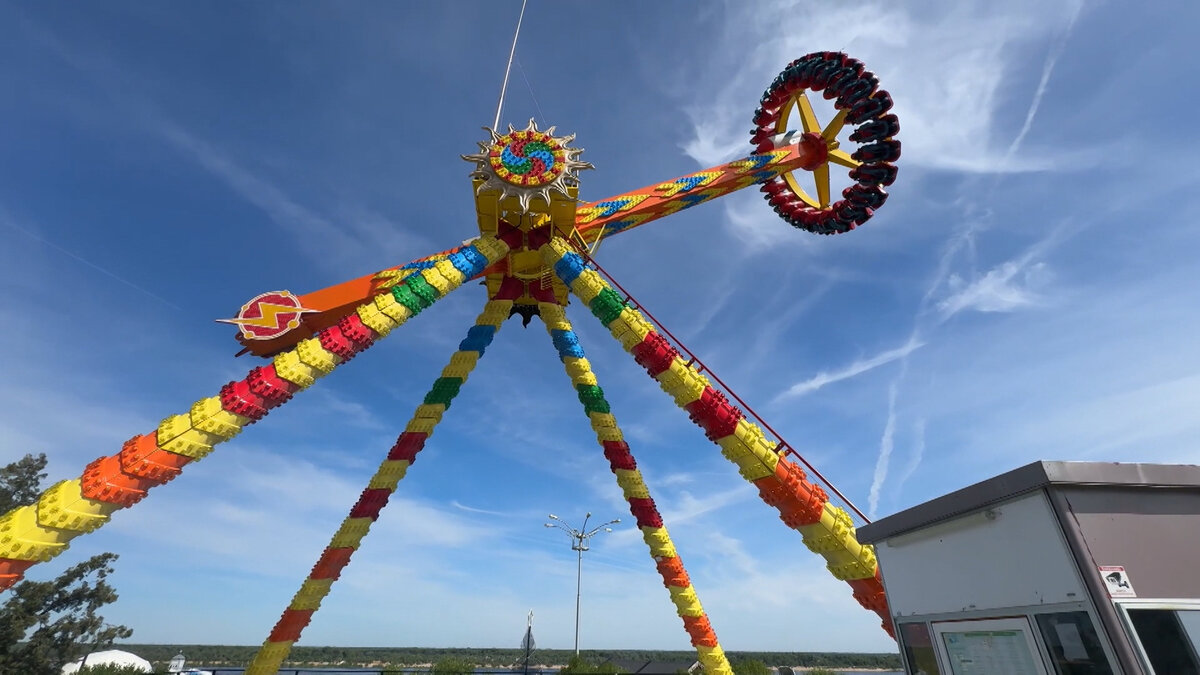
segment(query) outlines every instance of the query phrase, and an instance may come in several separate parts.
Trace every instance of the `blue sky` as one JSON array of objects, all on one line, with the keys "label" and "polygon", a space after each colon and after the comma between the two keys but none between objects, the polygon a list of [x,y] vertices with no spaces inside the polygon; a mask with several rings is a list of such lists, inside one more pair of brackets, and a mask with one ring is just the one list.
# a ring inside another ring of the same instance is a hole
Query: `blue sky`
[{"label": "blue sky", "polygon": [[[556,3],[532,0],[526,16],[503,121],[552,123],[586,149],[581,196],[592,201],[745,155],[751,117],[762,90],[788,61],[811,51],[844,50],[867,63],[895,98],[905,156],[888,204],[861,230],[828,239],[792,230],[751,190],[605,241],[599,262],[862,508],[879,517],[1036,459],[1196,463],[1200,456],[1200,313],[1194,112],[1194,2],[1130,7],[1120,2],[894,3]],[[236,353],[231,327],[214,323],[263,290],[310,291],[456,245],[475,231],[467,162],[492,117],[519,2],[448,3],[0,4],[0,290],[0,461],[45,451],[53,479],[66,478],[258,364]],[[574,559],[565,536],[541,527],[549,511],[578,523],[585,511],[627,521],[585,558],[582,648],[687,648],[688,642],[542,326],[507,323],[301,641],[313,645],[517,646],[531,607],[539,646],[569,648],[573,639]],[[480,286],[454,294],[113,521],[31,575],[40,579],[100,550],[117,551],[120,602],[107,613],[145,642],[260,643],[483,304]],[[893,644],[736,471],[587,313],[568,309],[726,650],[890,650]]]}]

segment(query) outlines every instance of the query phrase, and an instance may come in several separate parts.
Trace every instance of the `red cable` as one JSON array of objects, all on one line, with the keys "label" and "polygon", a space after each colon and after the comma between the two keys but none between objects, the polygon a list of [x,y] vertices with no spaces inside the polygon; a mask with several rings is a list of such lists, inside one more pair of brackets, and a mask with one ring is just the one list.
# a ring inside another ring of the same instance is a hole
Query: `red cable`
[{"label": "red cable", "polygon": [[656,325],[660,331],[669,337],[677,347],[687,354],[690,360],[688,365],[695,363],[700,365],[698,372],[705,373],[720,385],[724,392],[740,404],[744,410],[777,439],[779,446],[783,448],[782,455],[792,455],[801,463],[847,506],[866,523],[871,523],[870,519],[859,509],[819,471],[789,445],[784,438],[777,432],[675,336],[608,273],[583,249],[578,252],[630,301]]}]

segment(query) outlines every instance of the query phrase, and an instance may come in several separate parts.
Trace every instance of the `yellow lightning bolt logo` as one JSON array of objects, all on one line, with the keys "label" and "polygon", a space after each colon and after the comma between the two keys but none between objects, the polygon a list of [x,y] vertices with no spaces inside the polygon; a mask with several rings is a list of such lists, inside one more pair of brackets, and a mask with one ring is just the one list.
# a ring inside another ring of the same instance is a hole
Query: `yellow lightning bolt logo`
[{"label": "yellow lightning bolt logo", "polygon": [[259,295],[243,305],[237,316],[231,319],[217,319],[218,322],[238,325],[245,339],[264,340],[276,338],[300,326],[300,315],[314,310],[303,308],[297,298],[288,291],[274,291]]}]

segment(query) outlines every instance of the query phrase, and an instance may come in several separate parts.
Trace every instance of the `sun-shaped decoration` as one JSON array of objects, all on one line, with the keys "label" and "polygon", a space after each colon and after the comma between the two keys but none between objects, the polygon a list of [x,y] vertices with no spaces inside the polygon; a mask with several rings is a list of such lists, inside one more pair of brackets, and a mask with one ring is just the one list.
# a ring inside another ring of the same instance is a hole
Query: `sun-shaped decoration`
[{"label": "sun-shaped decoration", "polygon": [[511,124],[507,133],[502,135],[492,129],[484,127],[492,136],[491,142],[479,142],[480,153],[461,156],[465,160],[476,163],[477,167],[470,176],[484,180],[477,189],[477,193],[495,190],[501,193],[500,199],[511,196],[517,197],[522,211],[527,213],[532,196],[539,196],[549,204],[551,189],[569,197],[568,187],[578,182],[578,170],[595,168],[590,164],[576,159],[583,150],[567,146],[576,136],[555,137],[553,126],[544,131],[538,130],[534,120],[530,119],[528,126],[522,130],[515,130]]}]

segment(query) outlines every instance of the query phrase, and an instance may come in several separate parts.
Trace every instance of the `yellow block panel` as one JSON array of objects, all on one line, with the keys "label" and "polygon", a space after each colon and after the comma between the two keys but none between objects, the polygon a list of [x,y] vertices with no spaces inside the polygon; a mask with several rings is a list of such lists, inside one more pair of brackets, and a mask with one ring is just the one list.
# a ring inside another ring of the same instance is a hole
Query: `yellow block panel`
[{"label": "yellow block panel", "polygon": [[379,337],[384,337],[400,324],[381,312],[372,301],[360,305],[355,309],[362,323],[377,333]]},{"label": "yellow block panel", "polygon": [[616,469],[615,472],[618,484],[621,488],[626,499],[633,498],[640,498],[644,499],[649,498],[648,488],[645,484],[639,470]]},{"label": "yellow block panel", "polygon": [[595,270],[585,269],[582,273],[573,280],[570,285],[571,290],[579,297],[584,304],[588,304],[602,291],[609,286]]},{"label": "yellow block panel", "polygon": [[399,481],[404,478],[410,465],[409,460],[389,460],[382,463],[380,467],[369,482],[369,488],[376,489],[385,488],[394,491],[397,486]]},{"label": "yellow block panel", "polygon": [[251,664],[245,670],[243,675],[276,675],[280,665],[290,652],[294,641],[284,642],[265,642]]},{"label": "yellow block panel", "polygon": [[329,591],[334,579],[306,579],[288,607],[294,610],[319,610],[320,603]]},{"label": "yellow block panel", "polygon": [[366,518],[349,518],[345,519],[330,543],[330,548],[343,548],[347,547],[357,549],[362,538],[366,535],[369,528],[372,523],[372,519],[368,517]]},{"label": "yellow block panel", "polygon": [[453,288],[452,284],[437,271],[436,267],[420,270],[420,274],[430,286],[437,290],[439,296],[444,296],[450,292]]},{"label": "yellow block panel", "polygon": [[463,273],[456,268],[449,260],[441,260],[435,263],[435,267],[438,271],[440,275],[444,278],[454,287],[460,286],[465,280]]},{"label": "yellow block panel", "polygon": [[381,313],[390,319],[398,325],[403,323],[412,317],[412,312],[405,306],[397,301],[391,292],[386,292],[376,295],[373,299],[374,306]]},{"label": "yellow block panel", "polygon": [[175,438],[192,429],[191,419],[189,415],[172,415],[161,421],[157,429],[156,436],[156,444],[161,448],[163,444]]},{"label": "yellow block panel", "polygon": [[230,439],[237,435],[250,420],[246,418],[227,411],[222,408],[219,397],[210,397],[196,402],[192,407],[189,414],[189,421],[191,426],[206,432],[217,435],[226,440]]},{"label": "yellow block panel", "polygon": [[197,460],[202,459],[213,451],[213,446],[224,441],[222,437],[195,428],[191,428],[185,432],[166,442],[159,442],[158,445],[161,449]]},{"label": "yellow block panel", "polygon": [[446,410],[446,405],[439,403],[435,404],[424,404],[418,405],[414,413],[414,418],[424,418],[433,420],[435,423],[440,422]]},{"label": "yellow block panel", "polygon": [[0,518],[0,556],[16,560],[46,562],[67,548],[68,543],[77,533],[62,529],[42,527],[37,521],[36,506],[31,505],[18,508]]},{"label": "yellow block panel", "polygon": [[509,248],[505,243],[491,236],[482,236],[473,243],[477,250],[481,253],[488,259],[489,263],[494,263],[500,259],[508,252]]},{"label": "yellow block panel", "polygon": [[645,527],[641,528],[644,540],[650,549],[652,555],[655,559],[677,557],[677,552],[666,530],[662,528]]},{"label": "yellow block panel", "polygon": [[317,338],[309,338],[298,343],[295,350],[301,362],[320,373],[317,377],[328,374],[333,371],[340,362],[340,358],[325,349]]},{"label": "yellow block panel", "polygon": [[693,587],[690,586],[683,588],[672,586],[668,586],[672,602],[676,605],[678,616],[689,616],[693,617],[702,616],[704,612]]},{"label": "yellow block panel", "polygon": [[571,379],[573,384],[596,385],[597,381],[593,372],[590,366],[590,362],[585,358],[567,357],[563,361],[566,370]]},{"label": "yellow block panel", "polygon": [[43,493],[36,506],[37,522],[43,527],[64,529],[82,533],[93,531],[108,520],[110,515],[121,507],[117,504],[88,499],[81,494],[81,480],[75,479],[57,483]]},{"label": "yellow block panel", "polygon": [[539,315],[548,329],[561,330],[571,330],[570,325],[565,313],[565,308],[555,303],[541,302],[538,303]]},{"label": "yellow block panel", "polygon": [[301,388],[306,388],[312,385],[323,373],[301,361],[298,352],[294,349],[276,355],[273,361],[276,373],[281,378],[296,385]]},{"label": "yellow block panel", "polygon": [[465,381],[476,366],[479,357],[479,353],[474,351],[459,351],[452,355],[450,362],[442,371],[442,377],[455,377],[463,379]]}]

